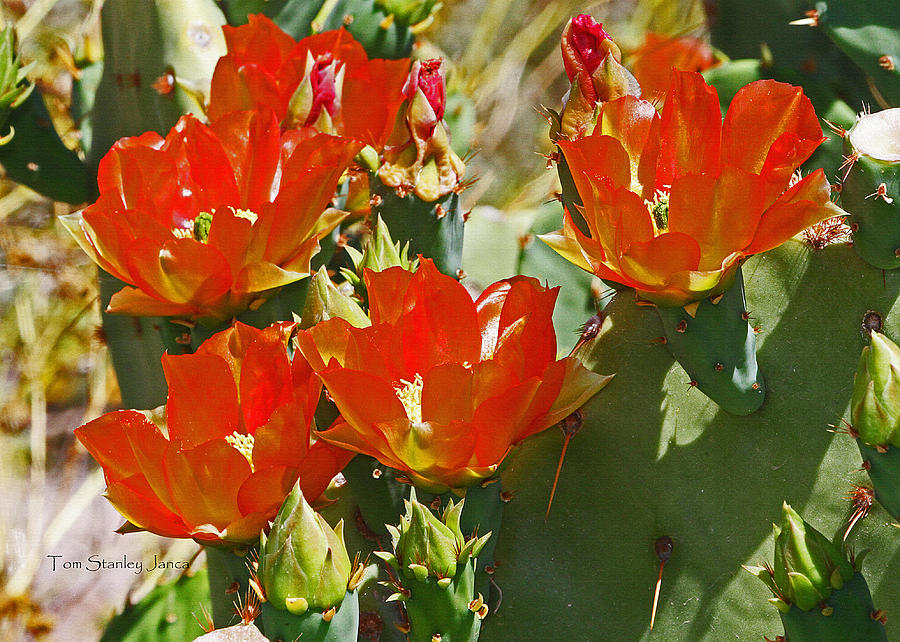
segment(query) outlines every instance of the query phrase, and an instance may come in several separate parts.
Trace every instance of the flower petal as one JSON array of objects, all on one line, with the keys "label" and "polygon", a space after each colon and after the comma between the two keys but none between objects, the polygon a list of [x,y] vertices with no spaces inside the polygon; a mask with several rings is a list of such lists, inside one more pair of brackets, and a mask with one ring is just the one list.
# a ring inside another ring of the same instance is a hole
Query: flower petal
[{"label": "flower petal", "polygon": [[685,233],[669,232],[656,237],[649,241],[631,243],[620,259],[620,263],[626,275],[641,284],[641,288],[650,290],[666,284],[673,273],[688,270],[696,270],[700,261],[700,248],[696,241]]},{"label": "flower petal", "polygon": [[802,141],[815,141],[813,149],[823,140],[821,127],[811,103],[800,88],[772,80],[761,80],[750,83],[739,90],[727,110],[722,131],[722,163],[740,167],[751,173],[760,174],[774,143],[785,133],[793,133]]},{"label": "flower petal", "polygon": [[660,189],[674,184],[676,179],[686,174],[717,173],[719,166],[722,122],[717,92],[698,73],[674,70],[662,114],[660,129],[660,151],[658,163],[656,187]]},{"label": "flower petal", "polygon": [[831,188],[821,167],[800,181],[788,190],[770,207],[764,212],[753,240],[743,252],[748,255],[763,252],[776,247],[808,227],[829,217],[847,215],[844,211],[830,201]]},{"label": "flower petal", "polygon": [[210,440],[217,440],[240,430],[241,424],[238,396],[233,375],[224,359],[216,355],[194,353],[183,355],[164,354],[162,362],[169,389],[166,411],[170,440],[177,441],[185,448],[192,448]]}]

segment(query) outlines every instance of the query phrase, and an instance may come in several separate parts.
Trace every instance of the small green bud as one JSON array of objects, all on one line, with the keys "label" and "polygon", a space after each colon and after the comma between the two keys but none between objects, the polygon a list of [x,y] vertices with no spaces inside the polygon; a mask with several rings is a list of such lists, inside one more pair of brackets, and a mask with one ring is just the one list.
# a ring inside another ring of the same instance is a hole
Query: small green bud
[{"label": "small green bud", "polygon": [[408,271],[415,271],[418,262],[416,259],[410,260],[408,256],[408,242],[401,248],[400,243],[393,241],[387,226],[381,217],[378,217],[375,226],[375,230],[364,246],[361,252],[349,246],[345,248],[354,264],[354,270],[342,268],[341,272],[347,281],[353,285],[358,294],[364,297],[365,289],[363,278],[365,268],[379,272],[391,267],[399,266]]},{"label": "small green bud", "polygon": [[411,499],[406,502],[407,513],[401,518],[399,529],[399,538],[394,543],[395,553],[402,566],[419,565],[427,568],[431,575],[451,577],[456,573],[457,555],[457,536],[449,527],[440,520],[424,505],[416,500],[415,489],[411,489]]},{"label": "small green bud", "polygon": [[840,549],[801,518],[786,502],[783,506],[781,529],[776,529],[775,554],[772,578],[776,593],[776,597],[805,611],[814,608],[830,596],[833,590],[853,577],[855,571]]},{"label": "small green bud", "polygon": [[417,564],[409,564],[408,568],[412,573],[416,580],[421,581],[425,581],[428,576],[428,568],[424,566]]},{"label": "small green bud", "polygon": [[311,327],[322,321],[337,317],[344,319],[355,327],[368,327],[371,322],[358,303],[338,289],[331,280],[324,265],[311,278],[308,292],[301,315],[300,327],[304,329]]},{"label": "small green bud", "polygon": [[277,514],[268,537],[261,535],[258,576],[267,599],[274,607],[299,615],[310,609],[324,610],[340,604],[347,592],[351,571],[351,563],[343,540],[342,521],[333,530],[324,519],[310,507],[297,483]]},{"label": "small green bud", "polygon": [[900,447],[900,348],[883,334],[874,331],[870,333],[872,343],[863,349],[855,376],[851,404],[851,421],[853,428],[860,436],[864,443],[874,446],[888,446]]}]

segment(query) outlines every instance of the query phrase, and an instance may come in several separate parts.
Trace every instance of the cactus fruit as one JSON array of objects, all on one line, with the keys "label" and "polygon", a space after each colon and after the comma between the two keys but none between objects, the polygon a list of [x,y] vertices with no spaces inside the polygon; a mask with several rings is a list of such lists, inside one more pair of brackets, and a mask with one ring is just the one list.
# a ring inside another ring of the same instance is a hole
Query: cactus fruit
[{"label": "cactus fruit", "polygon": [[841,193],[842,205],[851,215],[848,221],[853,231],[854,247],[861,257],[873,266],[885,269],[900,268],[900,107],[869,114],[860,114],[856,123],[845,136],[848,168]]},{"label": "cactus fruit", "polygon": [[352,565],[344,543],[342,521],[333,529],[306,501],[298,483],[284,502],[272,525],[268,536],[263,532],[260,537],[259,562],[255,582],[265,597],[259,623],[260,627],[269,639],[293,640],[302,635],[318,640],[340,641],[348,639],[348,634],[357,630],[359,613],[356,589],[362,576],[362,567]]},{"label": "cactus fruit", "polygon": [[666,345],[688,374],[691,386],[695,386],[727,411],[739,415],[749,414],[759,409],[765,399],[765,383],[757,364],[755,332],[749,323],[741,271],[737,271],[734,284],[719,297],[701,300],[691,314],[684,308],[657,307],[666,334]]},{"label": "cactus fruit", "polygon": [[873,484],[876,498],[895,519],[900,520],[900,350],[895,343],[878,331],[871,331],[871,344],[863,349],[854,381],[853,394],[851,401],[851,427],[847,430],[858,438],[857,442],[864,461],[863,466],[868,472]]},{"label": "cactus fruit", "polygon": [[788,504],[783,503],[781,526],[774,525],[775,547],[774,564],[770,566],[744,568],[765,583],[775,596],[769,600],[780,612],[787,639],[793,641],[814,640],[818,641],[841,640],[879,641],[887,639],[883,624],[871,615],[875,611],[866,581],[852,561],[847,559],[843,551],[800,517]]},{"label": "cactus fruit", "polygon": [[428,508],[417,500],[415,489],[411,489],[410,499],[406,502],[406,513],[397,527],[388,526],[394,553],[376,552],[393,570],[392,579],[388,584],[395,590],[389,601],[402,601],[409,617],[409,640],[416,642],[436,639],[469,641],[478,639],[481,622],[487,614],[488,608],[481,595],[475,596],[475,560],[490,537],[490,532],[480,537],[464,538],[459,524],[465,499],[457,503],[449,502],[439,520]]}]

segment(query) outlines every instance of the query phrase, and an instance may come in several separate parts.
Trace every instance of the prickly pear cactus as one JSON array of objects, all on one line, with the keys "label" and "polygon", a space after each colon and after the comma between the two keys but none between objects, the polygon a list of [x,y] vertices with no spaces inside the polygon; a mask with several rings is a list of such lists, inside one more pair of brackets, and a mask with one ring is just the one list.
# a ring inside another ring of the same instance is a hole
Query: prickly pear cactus
[{"label": "prickly pear cactus", "polygon": [[[569,444],[549,520],[542,522],[564,436],[551,430],[523,445],[504,475],[504,485],[512,494],[497,543],[495,580],[506,599],[485,622],[482,640],[579,638],[597,633],[616,639],[648,639],[652,593],[660,563],[652,546],[663,534],[672,537],[675,546],[663,574],[653,639],[719,639],[726,634],[750,640],[779,633],[778,612],[766,604],[766,588],[739,569],[741,564],[754,564],[771,556],[770,522],[778,520],[778,508],[784,499],[813,515],[826,536],[844,530],[853,510],[846,494],[852,483],[868,483],[852,438],[828,431],[848,414],[854,369],[864,342],[859,325],[866,310],[879,309],[888,328],[900,324],[900,279],[896,271],[883,273],[868,266],[846,245],[832,245],[816,251],[806,241],[794,240],[773,251],[750,259],[743,268],[748,317],[757,334],[759,367],[766,369],[768,393],[759,411],[745,418],[724,412],[690,384],[690,378],[657,340],[664,330],[654,309],[636,306],[632,297],[618,296],[604,310],[609,315],[588,359],[595,368],[618,373],[606,391],[585,407],[585,425]],[[874,506],[847,539],[858,549],[870,550],[862,565],[877,608],[899,604],[900,543],[894,517]],[[888,619],[887,636],[896,635],[897,626]]]},{"label": "prickly pear cactus", "polygon": [[853,234],[854,247],[861,257],[875,267],[889,269],[900,267],[900,107],[869,114],[861,114],[852,128],[846,132],[845,140],[848,168],[841,192],[842,203],[851,214],[849,221]]}]

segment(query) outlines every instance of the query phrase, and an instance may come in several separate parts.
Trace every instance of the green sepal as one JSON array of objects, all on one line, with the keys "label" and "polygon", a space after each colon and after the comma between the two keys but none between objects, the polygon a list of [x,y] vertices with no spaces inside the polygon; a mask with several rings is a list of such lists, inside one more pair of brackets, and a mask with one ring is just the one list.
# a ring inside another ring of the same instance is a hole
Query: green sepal
[{"label": "green sepal", "polygon": [[474,559],[470,559],[458,565],[454,572],[449,584],[445,581],[439,584],[440,579],[429,575],[426,581],[412,583],[405,587],[411,593],[404,603],[409,619],[410,626],[409,637],[410,642],[431,642],[434,635],[440,635],[442,640],[466,642],[477,640],[481,625],[481,618],[467,607],[475,597],[474,583],[475,579]]},{"label": "green sepal", "polygon": [[664,327],[668,348],[685,370],[693,384],[726,411],[738,415],[747,415],[759,409],[765,398],[765,382],[757,364],[755,334],[746,317],[746,305],[742,273],[739,268],[732,284],[715,304],[709,299],[701,300],[693,316],[682,308],[656,307]]},{"label": "green sepal", "polygon": [[786,638],[791,642],[843,642],[850,639],[856,642],[879,642],[887,640],[884,626],[872,618],[874,608],[868,586],[862,574],[856,573],[841,589],[834,591],[827,601],[827,607],[831,608],[830,615],[824,615],[821,609],[816,608],[806,611],[793,607],[780,614]]}]

